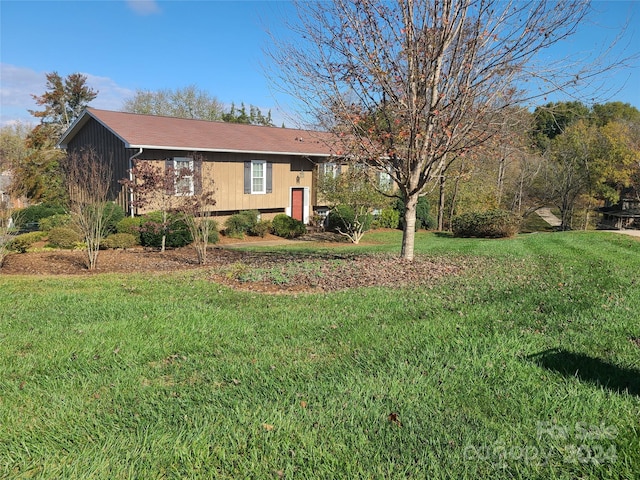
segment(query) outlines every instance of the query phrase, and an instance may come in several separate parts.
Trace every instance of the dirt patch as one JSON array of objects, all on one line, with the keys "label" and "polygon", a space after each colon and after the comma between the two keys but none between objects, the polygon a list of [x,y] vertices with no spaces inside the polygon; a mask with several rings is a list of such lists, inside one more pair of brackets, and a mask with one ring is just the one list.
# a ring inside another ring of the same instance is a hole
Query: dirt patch
[{"label": "dirt patch", "polygon": [[[211,281],[239,289],[271,293],[324,292],[371,286],[396,287],[427,283],[443,276],[459,273],[461,267],[447,262],[418,256],[413,262],[402,261],[394,255],[337,253],[326,252],[314,254],[291,252],[245,251],[232,247],[278,243],[277,238],[247,237],[243,242],[238,239],[224,239],[222,243],[210,249],[206,266],[198,265],[195,251],[190,247],[169,250],[165,252],[141,248],[122,250],[105,250],[100,252],[96,271],[87,270],[84,252],[60,250],[7,255],[0,273],[7,275],[92,275],[106,273],[168,272],[186,270],[196,270]],[[340,238],[323,240],[341,242]]]}]

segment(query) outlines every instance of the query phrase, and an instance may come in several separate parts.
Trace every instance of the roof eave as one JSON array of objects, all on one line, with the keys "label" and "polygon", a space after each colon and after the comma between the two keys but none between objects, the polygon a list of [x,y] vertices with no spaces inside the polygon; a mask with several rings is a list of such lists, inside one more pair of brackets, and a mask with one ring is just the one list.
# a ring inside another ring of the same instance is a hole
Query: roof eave
[{"label": "roof eave", "polygon": [[299,152],[275,151],[254,150],[232,149],[201,148],[197,147],[175,146],[146,145],[134,144],[130,144],[125,142],[125,148],[140,149],[138,148],[159,150],[178,151],[207,152],[222,153],[240,153],[262,155],[287,155],[309,157],[333,157],[338,155],[331,153],[321,153]]}]

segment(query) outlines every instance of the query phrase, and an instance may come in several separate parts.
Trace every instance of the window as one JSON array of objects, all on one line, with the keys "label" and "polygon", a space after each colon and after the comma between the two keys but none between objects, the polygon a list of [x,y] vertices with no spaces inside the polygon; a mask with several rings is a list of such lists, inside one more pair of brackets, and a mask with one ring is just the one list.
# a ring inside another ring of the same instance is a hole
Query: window
[{"label": "window", "polygon": [[264,160],[253,160],[244,162],[244,194],[268,194],[272,193],[273,187],[272,183],[273,171],[273,164]]},{"label": "window", "polygon": [[328,162],[320,164],[320,173],[322,176],[326,176],[330,178],[335,178],[340,172],[340,165],[331,162]]},{"label": "window", "polygon": [[259,160],[255,160],[251,162],[251,194],[262,194],[266,193],[266,162]]},{"label": "window", "polygon": [[175,157],[173,160],[173,167],[175,174],[175,195],[190,196],[194,194],[194,168],[193,159],[189,157]]}]

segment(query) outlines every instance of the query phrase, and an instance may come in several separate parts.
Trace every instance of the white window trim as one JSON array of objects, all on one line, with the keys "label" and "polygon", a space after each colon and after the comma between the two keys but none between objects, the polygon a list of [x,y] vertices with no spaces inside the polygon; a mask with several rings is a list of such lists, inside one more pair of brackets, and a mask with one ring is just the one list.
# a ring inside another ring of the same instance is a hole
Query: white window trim
[{"label": "white window trim", "polygon": [[[267,182],[267,162],[264,160],[251,160],[251,173],[250,178],[251,194],[266,194]],[[258,177],[254,177],[254,166],[258,164],[262,165],[262,189],[258,190],[254,189],[254,178],[260,178]]]},{"label": "white window trim", "polygon": [[[193,196],[195,192],[194,177],[194,163],[193,158],[189,157],[173,157],[173,166],[176,177],[174,182],[175,196]],[[189,180],[189,191],[187,192],[178,191],[178,179],[177,177],[180,169],[185,167],[178,167],[178,163],[188,163],[189,164],[187,168],[193,173],[189,176],[185,176],[179,180],[185,181]]]},{"label": "white window trim", "polygon": [[331,178],[336,178],[338,174],[338,164],[337,164],[333,162],[326,162],[321,164],[321,174],[325,176],[329,176]]}]

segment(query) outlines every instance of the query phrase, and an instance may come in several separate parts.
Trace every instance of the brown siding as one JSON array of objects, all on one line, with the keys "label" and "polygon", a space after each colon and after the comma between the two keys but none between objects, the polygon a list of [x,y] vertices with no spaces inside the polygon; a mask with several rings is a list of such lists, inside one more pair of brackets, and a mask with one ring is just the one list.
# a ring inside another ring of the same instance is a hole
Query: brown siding
[{"label": "brown siding", "polygon": [[110,198],[119,203],[126,208],[126,196],[118,180],[128,177],[129,159],[137,150],[131,149],[126,149],[123,142],[117,137],[95,120],[91,118],[74,137],[67,146],[67,151],[70,153],[90,148],[94,150],[102,159],[110,164],[112,171],[112,180],[110,192]]},{"label": "brown siding", "polygon": [[[216,204],[213,210],[226,214],[243,210],[278,211],[283,211],[291,205],[290,192],[292,187],[309,187],[313,192],[313,172],[315,164],[311,159],[291,156],[232,153],[224,153],[175,151],[147,150],[137,158],[144,160],[163,161],[168,158],[179,156],[201,157],[203,161],[203,173],[205,185],[208,179],[212,179],[215,191]],[[244,162],[252,160],[264,160],[273,164],[272,179],[272,193],[262,194],[244,194]]]}]

